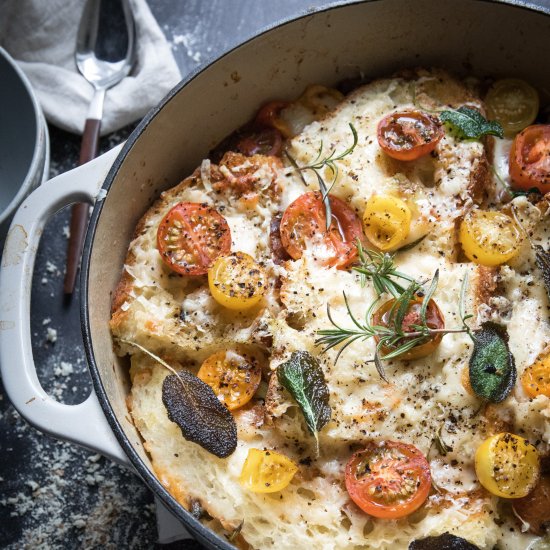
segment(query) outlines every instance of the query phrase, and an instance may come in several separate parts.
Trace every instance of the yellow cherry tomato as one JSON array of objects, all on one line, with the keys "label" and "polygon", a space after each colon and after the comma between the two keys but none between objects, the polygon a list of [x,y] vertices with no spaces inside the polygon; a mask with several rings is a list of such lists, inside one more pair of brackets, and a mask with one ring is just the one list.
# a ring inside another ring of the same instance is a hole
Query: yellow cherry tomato
[{"label": "yellow cherry tomato", "polygon": [[261,367],[258,360],[253,355],[237,350],[218,351],[207,358],[200,367],[197,376],[212,388],[219,400],[226,405],[229,410],[238,409],[251,400],[261,381]]},{"label": "yellow cherry tomato", "polygon": [[550,354],[546,354],[538,358],[533,364],[526,368],[521,377],[521,382],[524,389],[528,396],[534,398],[541,394],[550,398]]},{"label": "yellow cherry tomato", "polygon": [[265,292],[267,279],[264,269],[248,254],[241,252],[235,252],[229,255],[219,257],[208,271],[208,280],[211,293],[215,300],[224,307],[234,310],[244,311],[258,304],[261,300]]},{"label": "yellow cherry tomato", "polygon": [[496,120],[501,124],[505,133],[509,138],[533,123],[539,111],[539,99],[537,91],[525,81],[518,79],[504,79],[497,81],[492,85],[487,94],[485,99],[485,103],[487,107],[489,118]]},{"label": "yellow cherry tomato", "polygon": [[538,450],[522,437],[508,433],[500,433],[485,440],[478,448],[475,455],[475,470],[481,485],[494,495],[504,498],[520,498],[526,496],[534,487],[537,483],[540,475],[540,464]]},{"label": "yellow cherry tomato", "polygon": [[305,91],[298,101],[313,113],[318,118],[319,118],[337,106],[344,99],[344,95],[336,89],[330,88],[320,85],[310,85]]},{"label": "yellow cherry tomato", "polygon": [[253,448],[249,450],[241,472],[240,481],[241,485],[250,490],[257,493],[270,493],[280,491],[288,485],[298,470],[298,468],[294,462],[282,454],[272,450],[261,450]]},{"label": "yellow cherry tomato", "polygon": [[519,251],[523,238],[522,233],[512,218],[503,212],[472,210],[464,219],[460,225],[459,238],[465,255],[475,263],[487,266],[494,266],[502,264],[514,257]]},{"label": "yellow cherry tomato", "polygon": [[404,201],[396,197],[389,195],[374,195],[368,201],[363,217],[363,226],[365,234],[370,242],[376,247],[383,251],[391,250],[397,248],[408,236],[410,229],[412,215],[410,209]]}]

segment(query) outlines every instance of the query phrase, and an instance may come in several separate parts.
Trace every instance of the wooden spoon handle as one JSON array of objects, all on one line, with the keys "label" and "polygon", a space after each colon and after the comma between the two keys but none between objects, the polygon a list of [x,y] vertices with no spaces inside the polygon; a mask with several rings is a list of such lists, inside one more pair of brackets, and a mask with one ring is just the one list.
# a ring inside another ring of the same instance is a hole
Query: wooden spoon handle
[{"label": "wooden spoon handle", "polygon": [[101,120],[99,119],[88,118],[86,121],[82,138],[79,161],[79,165],[82,165],[97,157],[99,140],[99,136],[101,124]]},{"label": "wooden spoon handle", "polygon": [[[72,294],[74,288],[84,242],[88,220],[89,205],[86,203],[77,203],[72,206],[70,226],[70,234],[68,246],[67,261],[64,283],[64,290],[65,294]],[[81,165],[86,163],[93,159],[97,156],[101,120],[88,118],[86,121],[81,144],[79,163]]]}]

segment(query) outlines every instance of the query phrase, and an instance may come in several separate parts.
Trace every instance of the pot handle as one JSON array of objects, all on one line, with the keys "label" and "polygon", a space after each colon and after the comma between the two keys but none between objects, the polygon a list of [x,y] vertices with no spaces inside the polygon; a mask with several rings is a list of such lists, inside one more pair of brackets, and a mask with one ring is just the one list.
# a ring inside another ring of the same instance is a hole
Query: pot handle
[{"label": "pot handle", "polygon": [[93,202],[115,158],[122,145],[84,165],[58,176],[37,188],[23,203],[18,210],[10,227],[3,252],[0,273],[0,367],[6,392],[14,406],[23,417],[36,428],[54,437],[69,441],[100,453],[121,464],[128,465],[128,459],[114,436],[93,389],[90,395],[83,403],[76,405],[67,405],[58,402],[46,394],[39,382],[32,354],[30,322],[30,305],[32,277],[38,244],[46,221],[59,209],[73,202]]}]

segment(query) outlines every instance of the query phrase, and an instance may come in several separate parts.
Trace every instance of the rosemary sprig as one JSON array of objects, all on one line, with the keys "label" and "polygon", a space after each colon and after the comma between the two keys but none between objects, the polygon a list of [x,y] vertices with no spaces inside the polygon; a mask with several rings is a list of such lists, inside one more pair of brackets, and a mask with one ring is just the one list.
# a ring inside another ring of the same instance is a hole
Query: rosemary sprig
[{"label": "rosemary sprig", "polygon": [[[325,209],[326,219],[326,230],[329,230],[332,220],[332,213],[329,198],[329,194],[337,180],[339,169],[336,163],[352,153],[358,142],[358,135],[356,130],[352,123],[348,123],[353,136],[353,144],[338,155],[335,150],[331,151],[328,156],[322,158],[324,146],[323,141],[320,142],[316,158],[310,164],[303,166],[299,166],[294,158],[286,151],[285,153],[294,169],[298,171],[303,180],[302,172],[309,170],[313,172],[317,179]],[[332,175],[332,180],[328,186],[320,172],[325,168],[330,168]]]},{"label": "rosemary sprig", "polygon": [[465,307],[466,293],[468,286],[469,279],[467,270],[463,278],[461,286],[459,302],[459,315],[462,321],[463,326],[466,332],[473,342],[475,343],[475,339],[473,334],[466,322],[469,319],[474,317],[474,314],[465,314]]},{"label": "rosemary sprig", "polygon": [[372,281],[374,289],[379,298],[385,292],[397,298],[405,291],[405,287],[393,279],[400,279],[410,283],[415,279],[396,270],[393,260],[394,256],[393,254],[379,252],[374,250],[364,249],[359,239],[357,245],[359,260],[359,265],[351,268],[360,274],[360,283],[363,288],[368,280]]},{"label": "rosemary sprig", "polygon": [[[390,279],[390,275],[385,276],[392,284],[381,283],[376,272],[367,275],[373,280],[373,284],[384,291],[379,293],[377,298],[368,308],[363,321],[359,321],[352,313],[347,297],[344,292],[344,300],[348,316],[354,325],[350,328],[343,327],[336,323],[327,303],[327,315],[334,328],[318,330],[319,338],[315,341],[316,345],[323,346],[323,353],[337,346],[342,345],[336,356],[335,363],[347,347],[356,341],[363,341],[373,338],[377,339],[377,344],[373,360],[378,372],[383,379],[387,382],[382,361],[397,358],[405,354],[413,348],[426,342],[429,338],[438,334],[459,333],[467,333],[473,338],[471,331],[465,321],[473,316],[464,314],[464,302],[468,279],[466,275],[463,280],[461,292],[461,302],[459,308],[462,323],[462,327],[435,329],[428,326],[426,317],[428,305],[437,288],[439,278],[437,270],[426,293],[422,291],[423,285],[406,275],[409,285],[405,288],[398,286],[402,291],[396,295],[390,289],[395,290],[395,282]],[[372,313],[379,304],[382,292],[391,293],[396,298],[387,315],[389,321],[387,325],[372,325]],[[423,296],[421,308],[419,314],[419,323],[404,327],[403,323],[406,315],[415,296]],[[385,258],[387,272],[391,271],[394,264]],[[382,349],[390,350],[382,356]]]}]

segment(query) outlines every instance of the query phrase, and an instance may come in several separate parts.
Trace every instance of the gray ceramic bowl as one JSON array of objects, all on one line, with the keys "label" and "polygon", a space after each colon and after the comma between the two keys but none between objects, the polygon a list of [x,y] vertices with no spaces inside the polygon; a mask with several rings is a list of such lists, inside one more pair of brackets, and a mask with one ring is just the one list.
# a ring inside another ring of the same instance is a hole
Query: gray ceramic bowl
[{"label": "gray ceramic bowl", "polygon": [[48,171],[49,161],[49,144],[47,128],[41,109],[26,77],[6,51],[0,47],[0,215],[0,243],[2,242],[14,212],[26,196],[42,182]]}]

